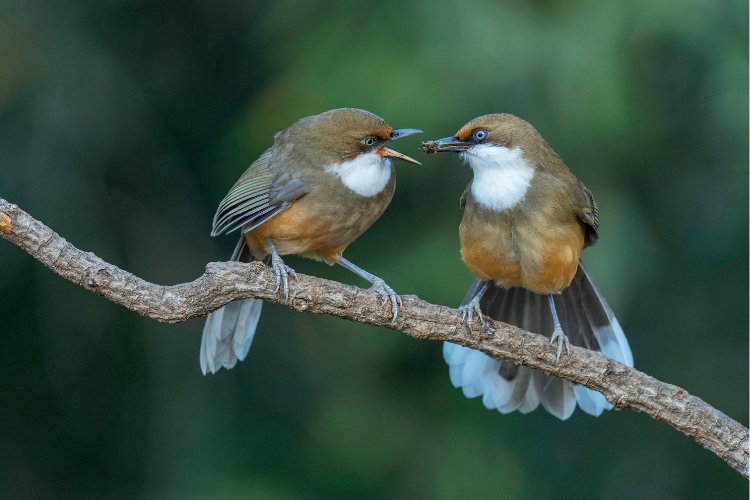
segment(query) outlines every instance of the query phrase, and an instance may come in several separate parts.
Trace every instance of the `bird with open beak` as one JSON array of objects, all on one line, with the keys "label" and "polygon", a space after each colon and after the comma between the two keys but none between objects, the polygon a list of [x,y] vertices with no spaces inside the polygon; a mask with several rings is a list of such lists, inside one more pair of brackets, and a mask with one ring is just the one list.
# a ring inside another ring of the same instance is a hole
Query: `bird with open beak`
[{"label": "bird with open beak", "polygon": [[[557,341],[557,358],[570,343],[597,351],[633,367],[633,358],[623,331],[607,303],[579,259],[581,250],[598,242],[598,210],[591,193],[571,172],[561,158],[528,122],[509,114],[491,114],[471,120],[452,137],[423,143],[422,148],[426,153],[455,152],[473,169],[474,177],[462,195],[460,205],[464,212],[459,230],[462,259],[477,277],[461,305],[465,320],[471,328],[475,314],[484,325],[483,315],[550,337],[550,343]],[[526,413],[541,405],[563,421],[572,414],[577,404],[587,413],[598,416],[603,410],[613,408],[601,394],[565,380],[510,363],[489,358],[481,352],[445,342],[444,354],[453,384],[469,397],[482,396],[486,407],[505,413],[517,410]]]},{"label": "bird with open beak", "polygon": [[[421,132],[415,129],[393,129],[381,118],[364,110],[343,108],[304,118],[275,135],[273,144],[247,169],[220,204],[214,219],[212,237],[241,229],[241,235],[231,260],[245,262],[261,260],[271,265],[276,275],[276,288],[288,301],[289,291],[288,279],[296,273],[282,261],[281,255],[296,254],[345,267],[371,283],[372,287],[390,306],[395,321],[401,299],[383,280],[361,269],[341,256],[344,250],[382,215],[393,197],[396,178],[392,159],[414,164],[418,162],[387,147],[391,141]],[[262,305],[262,300],[248,299],[233,302],[208,315],[203,333],[200,360],[203,373],[214,373],[222,367],[229,368],[245,358],[254,336]]]}]

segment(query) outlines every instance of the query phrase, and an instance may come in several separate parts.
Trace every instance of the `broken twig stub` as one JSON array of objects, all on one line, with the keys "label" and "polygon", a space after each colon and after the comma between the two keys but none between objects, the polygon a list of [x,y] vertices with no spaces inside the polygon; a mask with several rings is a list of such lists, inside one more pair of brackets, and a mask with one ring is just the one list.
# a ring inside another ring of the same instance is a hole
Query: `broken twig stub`
[{"label": "broken twig stub", "polygon": [[12,218],[7,214],[4,211],[0,210],[0,232],[7,234],[11,234],[13,227]]}]

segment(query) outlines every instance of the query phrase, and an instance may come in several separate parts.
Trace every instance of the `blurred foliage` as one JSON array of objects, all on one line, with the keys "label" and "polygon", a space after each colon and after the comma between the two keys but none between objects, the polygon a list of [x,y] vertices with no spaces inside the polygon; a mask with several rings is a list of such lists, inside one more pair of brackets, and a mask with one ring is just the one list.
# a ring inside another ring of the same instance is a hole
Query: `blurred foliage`
[{"label": "blurred foliage", "polygon": [[[459,198],[472,173],[454,157],[426,157],[416,150],[420,140],[447,136],[476,115],[508,111],[531,122],[594,193],[601,209],[601,243],[583,255],[629,337],[638,369],[689,391],[748,425],[748,5],[746,1],[552,1],[253,1],[7,0],[0,3],[0,193],[80,247],[155,283],[170,284],[195,279],[208,262],[228,258],[236,237],[208,238],[213,210],[237,177],[272,141],[273,134],[302,117],[342,106],[362,107],[383,117],[394,127],[420,127],[426,133],[399,141],[397,149],[423,160],[424,166],[398,165],[399,189],[384,216],[346,252],[349,259],[387,281],[397,292],[456,307],[473,280],[458,253]],[[419,342],[399,333],[266,305],[249,358],[232,370],[203,378],[197,365],[202,319],[169,326],[147,320],[59,278],[12,244],[0,242],[0,379],[0,498],[242,498],[275,499],[342,498],[735,498],[747,495],[747,481],[714,455],[663,423],[629,411],[593,418],[579,411],[563,423],[539,409],[530,415],[492,413],[451,387],[438,342]],[[290,256],[286,261],[299,271],[359,285],[367,285],[345,270]]]}]

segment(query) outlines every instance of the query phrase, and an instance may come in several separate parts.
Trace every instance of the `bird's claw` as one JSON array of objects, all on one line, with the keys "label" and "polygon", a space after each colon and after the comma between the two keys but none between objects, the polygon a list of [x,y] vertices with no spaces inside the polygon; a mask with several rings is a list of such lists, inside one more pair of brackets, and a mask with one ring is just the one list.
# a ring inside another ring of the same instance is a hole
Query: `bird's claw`
[{"label": "bird's claw", "polygon": [[[486,326],[483,314],[481,310],[478,297],[474,299],[464,306],[459,307],[459,309],[462,313],[462,322],[466,323],[470,330],[474,322],[474,315],[477,315],[482,325]],[[494,329],[488,327],[486,330],[486,335],[491,335],[495,333]]]},{"label": "bird's claw", "polygon": [[553,344],[556,339],[558,341],[557,352],[557,357],[556,359],[559,363],[559,359],[563,348],[563,344],[565,345],[568,355],[570,354],[569,345],[569,340],[560,327],[557,327],[554,331],[550,340],[550,344]]},{"label": "bird's claw", "polygon": [[393,289],[389,286],[381,278],[375,278],[370,289],[378,294],[383,299],[380,304],[381,306],[385,305],[388,301],[390,299],[393,311],[393,316],[392,321],[395,321],[398,313],[399,306],[402,306],[402,300],[400,296],[395,293]]},{"label": "bird's claw", "polygon": [[275,252],[272,256],[272,267],[276,276],[276,286],[274,293],[278,293],[283,280],[283,290],[285,298],[285,302],[288,301],[289,293],[288,279],[290,274],[296,279],[297,277],[296,272],[291,267],[287,266],[279,256]]}]

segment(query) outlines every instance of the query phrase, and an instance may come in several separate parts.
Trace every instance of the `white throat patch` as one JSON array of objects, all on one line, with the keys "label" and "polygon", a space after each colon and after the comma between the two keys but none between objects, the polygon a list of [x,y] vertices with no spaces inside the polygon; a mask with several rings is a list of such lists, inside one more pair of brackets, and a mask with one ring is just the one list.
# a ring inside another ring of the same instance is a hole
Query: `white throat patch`
[{"label": "white throat patch", "polygon": [[371,197],[377,195],[384,189],[391,177],[391,161],[384,158],[375,152],[361,154],[354,159],[337,165],[324,167],[326,172],[338,175],[346,186],[353,191],[358,194],[365,197]]},{"label": "white throat patch", "polygon": [[510,208],[523,199],[534,174],[533,168],[526,163],[519,148],[510,149],[505,147],[488,144],[482,144],[471,147],[461,154],[462,159],[468,162],[474,172],[474,179],[472,185],[472,193],[474,197],[482,206],[498,211],[502,211]]}]

